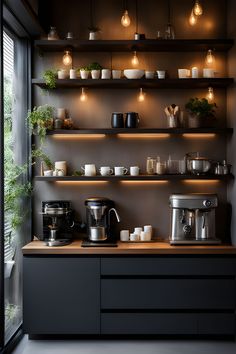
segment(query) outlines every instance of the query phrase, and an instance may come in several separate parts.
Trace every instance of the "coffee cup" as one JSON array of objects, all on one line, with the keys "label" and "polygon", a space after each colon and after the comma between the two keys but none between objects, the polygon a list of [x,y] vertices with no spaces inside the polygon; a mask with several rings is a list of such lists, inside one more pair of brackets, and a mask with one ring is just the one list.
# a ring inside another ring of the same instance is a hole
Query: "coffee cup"
[{"label": "coffee cup", "polygon": [[111,79],[111,70],[109,69],[102,69],[101,74],[101,79]]},{"label": "coffee cup", "polygon": [[119,112],[113,112],[112,115],[111,120],[111,124],[112,128],[124,128],[124,120],[123,113]]},{"label": "coffee cup", "polygon": [[157,70],[157,73],[158,79],[165,79],[165,71],[163,70]]},{"label": "coffee cup", "polygon": [[113,169],[112,169],[108,166],[103,166],[101,167],[100,167],[99,171],[102,176],[105,176],[113,174]]},{"label": "coffee cup", "polygon": [[128,169],[124,167],[116,166],[118,167],[114,167],[114,172],[116,176],[120,176],[124,175],[128,173]]},{"label": "coffee cup", "polygon": [[179,78],[186,78],[190,77],[190,70],[186,69],[178,69],[178,74]]},{"label": "coffee cup", "polygon": [[139,170],[140,170],[138,166],[131,166],[130,169],[130,175],[133,176],[138,176],[139,174]]},{"label": "coffee cup", "polygon": [[130,112],[126,113],[125,127],[128,128],[137,128],[140,121],[138,113],[134,112]]},{"label": "coffee cup", "polygon": [[85,176],[96,176],[96,166],[93,164],[85,164],[85,166],[80,168],[82,169],[82,172],[83,170]]},{"label": "coffee cup", "polygon": [[115,79],[120,79],[121,77],[121,75],[122,71],[120,70],[112,70],[112,78]]},{"label": "coffee cup", "polygon": [[120,233],[120,240],[124,242],[130,241],[129,240],[129,230],[121,230]]},{"label": "coffee cup", "polygon": [[214,69],[208,68],[203,68],[203,77],[206,78],[214,78],[215,73]]}]

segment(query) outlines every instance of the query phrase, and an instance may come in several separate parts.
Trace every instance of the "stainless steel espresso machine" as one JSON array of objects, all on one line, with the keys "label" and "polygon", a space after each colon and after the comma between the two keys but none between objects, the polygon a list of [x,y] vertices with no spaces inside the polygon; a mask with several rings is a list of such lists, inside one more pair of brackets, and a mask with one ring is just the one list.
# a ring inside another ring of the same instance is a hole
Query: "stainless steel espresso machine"
[{"label": "stainless steel espresso machine", "polygon": [[217,195],[213,194],[174,194],[170,196],[171,218],[171,228],[170,243],[171,245],[186,244],[219,244],[220,240],[215,237],[215,209],[218,204]]},{"label": "stainless steel espresso machine", "polygon": [[85,201],[86,210],[87,226],[87,230],[88,242],[83,242],[82,246],[86,247],[92,246],[115,245],[114,238],[114,231],[112,225],[111,217],[111,213],[114,213],[116,218],[117,222],[120,222],[120,218],[114,206],[114,202],[112,200],[105,198],[90,198]]}]

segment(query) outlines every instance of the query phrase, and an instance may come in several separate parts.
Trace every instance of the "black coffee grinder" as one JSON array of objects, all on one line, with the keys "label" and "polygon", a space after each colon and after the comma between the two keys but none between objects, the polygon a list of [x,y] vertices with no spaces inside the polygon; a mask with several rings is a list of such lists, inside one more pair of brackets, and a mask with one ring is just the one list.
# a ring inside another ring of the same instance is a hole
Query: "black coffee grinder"
[{"label": "black coffee grinder", "polygon": [[114,213],[116,218],[117,222],[120,222],[120,218],[114,206],[114,202],[112,200],[105,198],[101,198],[95,197],[97,198],[92,198],[86,199],[85,203],[86,209],[87,227],[87,231],[88,241],[83,242],[82,246],[86,247],[93,246],[115,246],[114,231],[112,225],[111,218],[111,214]]},{"label": "black coffee grinder", "polygon": [[68,244],[72,242],[72,230],[74,226],[73,211],[71,207],[71,202],[67,201],[42,201],[42,210],[41,214],[43,215],[43,236],[46,246],[63,246]]}]

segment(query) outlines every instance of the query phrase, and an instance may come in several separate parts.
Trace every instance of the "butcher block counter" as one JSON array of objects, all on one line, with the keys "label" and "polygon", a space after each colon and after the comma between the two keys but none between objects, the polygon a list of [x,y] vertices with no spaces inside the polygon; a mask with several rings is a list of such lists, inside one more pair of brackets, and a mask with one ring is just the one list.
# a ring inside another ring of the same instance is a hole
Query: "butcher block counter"
[{"label": "butcher block counter", "polygon": [[24,255],[34,254],[51,255],[55,254],[62,255],[79,254],[83,255],[90,254],[95,254],[99,255],[106,254],[116,255],[129,254],[143,254],[158,255],[167,254],[171,255],[180,254],[200,254],[204,255],[217,254],[221,255],[228,254],[236,254],[236,246],[226,245],[219,245],[215,246],[209,245],[189,246],[185,245],[177,246],[172,246],[168,243],[162,242],[136,243],[130,243],[118,242],[118,247],[81,247],[81,240],[76,240],[78,241],[73,241],[70,245],[58,247],[51,247],[45,246],[44,241],[34,241],[24,246],[22,250]]},{"label": "butcher block counter", "polygon": [[56,335],[131,336],[135,335],[176,336],[236,336],[236,247],[228,245],[212,246],[171,246],[167,243],[160,242],[146,243],[118,243],[118,247],[81,248],[81,241],[75,241],[69,245],[61,247],[46,247],[42,241],[34,241],[23,247],[23,260],[24,318],[23,325],[25,333],[28,333],[30,338],[46,337]]}]

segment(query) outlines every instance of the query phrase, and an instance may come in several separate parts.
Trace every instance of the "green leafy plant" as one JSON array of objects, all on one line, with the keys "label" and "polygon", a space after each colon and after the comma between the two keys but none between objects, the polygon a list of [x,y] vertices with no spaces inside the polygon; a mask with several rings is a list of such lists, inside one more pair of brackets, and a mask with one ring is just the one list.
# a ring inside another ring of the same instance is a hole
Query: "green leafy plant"
[{"label": "green leafy plant", "polygon": [[34,106],[33,110],[28,112],[28,116],[27,117],[32,131],[35,135],[39,135],[41,143],[44,141],[46,134],[47,130],[52,130],[53,128],[53,121],[54,107],[46,105],[43,106],[35,107]]},{"label": "green leafy plant", "polygon": [[73,176],[82,176],[83,174],[81,171],[75,170],[72,175]]},{"label": "green leafy plant", "polygon": [[95,70],[101,70],[102,68],[102,67],[99,63],[95,62],[94,62],[89,65],[89,69],[90,71]]},{"label": "green leafy plant", "polygon": [[186,103],[185,107],[189,113],[200,117],[202,118],[206,118],[211,117],[211,118],[215,117],[215,110],[217,107],[215,103],[209,103],[207,99],[205,98],[200,99],[196,97],[197,98],[190,98],[190,100]]},{"label": "green leafy plant", "polygon": [[46,86],[50,89],[52,89],[56,88],[56,83],[57,71],[55,70],[46,70],[43,75],[43,77],[45,81]]},{"label": "green leafy plant", "polygon": [[37,148],[39,149],[33,149],[31,155],[32,159],[38,158],[45,163],[45,164],[49,169],[53,169],[53,164],[49,156],[44,153],[41,148]]},{"label": "green leafy plant", "polygon": [[80,70],[83,71],[90,71],[90,70],[89,66],[83,66],[85,67],[83,67],[77,69],[78,73]]}]

